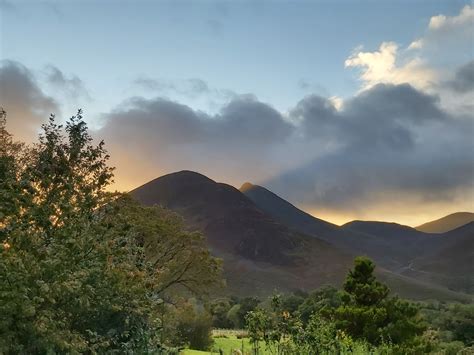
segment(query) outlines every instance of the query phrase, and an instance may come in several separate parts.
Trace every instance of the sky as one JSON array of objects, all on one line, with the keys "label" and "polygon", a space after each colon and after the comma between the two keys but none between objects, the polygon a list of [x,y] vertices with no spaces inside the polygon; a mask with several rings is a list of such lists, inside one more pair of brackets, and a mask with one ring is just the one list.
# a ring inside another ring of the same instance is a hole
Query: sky
[{"label": "sky", "polygon": [[467,0],[334,1],[122,1],[102,0],[24,1],[0,0],[0,104],[8,112],[8,128],[19,140],[34,141],[41,123],[53,112],[63,121],[81,107],[94,137],[104,139],[117,169],[113,188],[127,191],[163,174],[181,170],[193,170],[238,187],[245,181],[263,185],[314,215],[339,224],[353,219],[384,220],[414,225],[457,211],[474,211],[474,4]]}]

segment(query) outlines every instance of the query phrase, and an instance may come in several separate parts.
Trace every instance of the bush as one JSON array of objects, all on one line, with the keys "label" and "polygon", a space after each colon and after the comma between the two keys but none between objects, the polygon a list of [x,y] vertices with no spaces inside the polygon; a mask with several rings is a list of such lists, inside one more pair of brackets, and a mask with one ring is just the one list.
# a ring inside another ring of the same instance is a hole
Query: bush
[{"label": "bush", "polygon": [[183,308],[178,316],[178,320],[177,331],[178,337],[192,349],[197,350],[208,350],[213,343],[212,334],[212,318],[210,314],[203,309],[196,309],[199,307],[189,304]]}]

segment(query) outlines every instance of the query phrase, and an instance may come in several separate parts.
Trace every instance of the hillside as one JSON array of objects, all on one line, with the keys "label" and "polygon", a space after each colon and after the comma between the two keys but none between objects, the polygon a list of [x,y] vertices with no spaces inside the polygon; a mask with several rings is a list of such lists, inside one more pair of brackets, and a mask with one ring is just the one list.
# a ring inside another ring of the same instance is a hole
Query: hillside
[{"label": "hillside", "polygon": [[352,257],[324,241],[295,231],[276,221],[258,208],[254,203],[238,190],[229,185],[216,182],[198,173],[187,171],[181,171],[158,178],[132,191],[131,194],[139,201],[147,205],[159,204],[182,215],[189,228],[200,230],[206,235],[210,249],[216,255],[223,258],[225,272],[230,288],[241,293],[246,291],[268,293],[276,289],[288,290],[294,288],[314,288],[325,283],[341,282],[352,261]]},{"label": "hillside", "polygon": [[[461,237],[457,237],[455,232],[443,234],[424,233],[408,226],[392,223],[373,221],[352,221],[340,227],[312,216],[308,214],[261,186],[245,183],[240,190],[253,201],[256,205],[281,223],[288,225],[293,229],[322,239],[354,255],[366,255],[374,259],[385,271],[381,273],[395,289],[411,297],[415,294],[439,294],[439,290],[449,287],[454,290],[470,291],[474,282],[470,277],[458,277],[453,263],[456,263],[452,256],[456,255],[469,270],[471,266],[469,245],[465,245]],[[424,261],[427,265],[437,258],[439,267],[433,267],[432,271],[421,270],[414,260],[430,255],[434,256]],[[449,283],[445,282],[447,277],[458,281]],[[447,266],[445,272],[441,266],[444,262]],[[448,247],[457,251],[450,251]],[[425,289],[424,293],[419,291]]]},{"label": "hillside", "polygon": [[239,190],[255,203],[259,208],[277,220],[290,227],[312,235],[322,237],[329,233],[338,233],[340,228],[336,225],[315,217],[301,210],[272,192],[263,187],[246,182],[241,187]]},{"label": "hillside", "polygon": [[465,292],[474,293],[474,221],[447,233],[437,240],[435,245],[430,252],[414,260],[412,268],[408,274],[418,274],[417,277],[433,282],[444,285],[450,289],[461,290]]},{"label": "hillside", "polygon": [[420,231],[428,233],[444,233],[450,231],[474,221],[474,213],[466,212],[457,212],[459,213],[454,213],[433,221],[429,222],[416,227],[415,228]]},{"label": "hillside", "polygon": [[404,266],[421,251],[420,239],[424,239],[427,235],[410,227],[390,223],[358,221],[350,222],[341,227],[315,217],[301,210],[267,189],[260,186],[246,183],[239,189],[260,208],[279,222],[288,226],[297,231],[322,239],[354,255],[368,255],[387,269],[395,271]]},{"label": "hillside", "polygon": [[241,296],[252,295],[265,296],[276,291],[283,292],[298,289],[310,290],[325,284],[340,285],[352,262],[354,256],[364,254],[373,257],[380,265],[378,275],[388,282],[394,292],[409,297],[420,299],[430,297],[440,299],[465,299],[466,297],[433,284],[428,280],[418,280],[395,273],[400,269],[405,270],[407,263],[412,257],[401,258],[396,254],[400,251],[387,241],[397,238],[370,234],[340,227],[305,213],[266,189],[247,183],[240,191],[229,185],[215,182],[203,175],[189,171],[181,171],[155,179],[130,192],[137,200],[147,205],[157,204],[170,209],[182,215],[189,229],[202,231],[207,238],[210,250],[224,261],[224,275],[227,281],[227,293]]}]

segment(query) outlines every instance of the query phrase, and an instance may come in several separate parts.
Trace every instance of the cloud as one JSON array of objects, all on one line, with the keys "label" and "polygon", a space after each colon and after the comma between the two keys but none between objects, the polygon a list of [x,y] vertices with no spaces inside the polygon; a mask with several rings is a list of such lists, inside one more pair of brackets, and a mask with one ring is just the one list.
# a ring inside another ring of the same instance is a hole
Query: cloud
[{"label": "cloud", "polygon": [[465,5],[457,16],[446,16],[441,14],[436,16],[431,17],[429,23],[429,29],[433,31],[451,31],[458,28],[466,26],[473,26],[474,22],[474,8],[470,5]]},{"label": "cloud", "polygon": [[419,39],[410,43],[409,47],[408,45],[408,50],[417,50],[423,48],[424,44],[424,43],[423,39]]},{"label": "cloud", "polygon": [[56,101],[51,97],[45,94],[39,86],[33,73],[27,68],[18,62],[10,61],[2,61],[0,68],[0,104],[7,112],[7,128],[18,139],[29,141],[35,136],[41,124],[48,118],[51,113],[60,113],[59,107]]},{"label": "cloud", "polygon": [[449,81],[449,86],[456,91],[460,93],[465,93],[469,92],[474,91],[474,59],[458,69],[455,74],[453,80]]},{"label": "cloud", "polygon": [[277,159],[273,155],[278,146],[282,147],[292,134],[294,127],[284,119],[283,115],[270,106],[249,95],[236,96],[217,113],[213,115],[196,110],[168,99],[160,98],[147,99],[138,97],[126,101],[106,116],[106,124],[97,135],[105,138],[113,157],[120,157],[114,161],[125,185],[132,180],[136,183],[137,166],[140,166],[139,174],[152,178],[167,172],[183,169],[194,169],[215,176],[224,174],[235,182],[239,182],[243,171],[253,169],[252,177],[267,176],[278,168]]},{"label": "cloud", "polygon": [[319,97],[308,97],[299,102],[290,115],[297,115],[305,131],[312,133],[314,139],[325,140],[337,148],[308,163],[265,182],[267,186],[300,205],[309,206],[313,209],[329,209],[340,212],[369,211],[392,204],[398,209],[401,201],[405,201],[407,210],[413,211],[410,206],[444,202],[453,204],[461,201],[468,205],[474,196],[474,167],[472,155],[474,144],[472,137],[474,131],[472,115],[467,118],[451,116],[440,108],[438,98],[424,93],[408,85],[379,84],[346,101],[341,111],[336,111],[326,99]]},{"label": "cloud", "polygon": [[[360,79],[363,83],[363,88],[368,89],[379,83],[386,83],[399,84],[408,83],[418,88],[425,89],[432,85],[436,78],[435,72],[425,65],[425,63],[418,57],[412,58],[404,61],[399,58],[399,49],[397,44],[393,42],[383,42],[377,51],[369,52],[364,52],[357,49],[354,52],[345,62],[345,67],[352,68],[360,68]],[[418,46],[412,43],[412,48]]]},{"label": "cloud", "polygon": [[472,57],[472,48],[474,28],[474,9],[472,5],[466,5],[460,11],[458,15],[452,16],[448,16],[441,14],[430,18],[429,23],[423,36],[410,44],[409,48],[421,50],[423,56],[429,58],[432,62],[440,64],[447,62],[452,62],[453,58],[466,58],[466,56]]},{"label": "cloud", "polygon": [[68,76],[56,67],[52,65],[45,66],[44,72],[46,76],[46,82],[52,86],[57,90],[61,91],[66,97],[75,101],[80,97],[83,97],[90,100],[90,97],[88,92],[84,85],[83,81],[78,77],[74,75]]},{"label": "cloud", "polygon": [[143,182],[169,172],[184,169],[197,170],[216,179],[239,185],[244,179],[260,183],[287,198],[295,204],[318,210],[327,209],[340,214],[372,212],[393,209],[413,212],[421,205],[434,206],[459,205],[464,206],[472,201],[474,188],[473,144],[473,117],[451,115],[441,107],[439,97],[422,91],[408,84],[378,84],[344,101],[344,106],[337,108],[333,99],[309,94],[284,115],[251,95],[238,96],[222,107],[218,113],[211,115],[163,98],[146,99],[133,98],[107,115],[107,123],[97,135],[105,138],[113,157],[117,157],[118,172],[122,182],[130,188],[136,180]]}]

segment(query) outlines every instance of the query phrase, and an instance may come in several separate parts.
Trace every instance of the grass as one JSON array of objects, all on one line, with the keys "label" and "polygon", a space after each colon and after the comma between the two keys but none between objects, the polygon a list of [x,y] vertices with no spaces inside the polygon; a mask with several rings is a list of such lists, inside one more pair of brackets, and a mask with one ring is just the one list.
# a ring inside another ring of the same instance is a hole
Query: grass
[{"label": "grass", "polygon": [[[209,354],[218,355],[219,351],[220,349],[224,355],[232,355],[234,350],[239,350],[243,355],[247,355],[252,353],[252,348],[248,337],[244,337],[240,338],[243,333],[238,331],[226,330],[215,330],[213,334],[214,343],[210,351],[201,351],[189,349],[186,349],[181,352],[181,355],[211,355]],[[259,354],[266,355],[267,353],[261,349]]]}]

